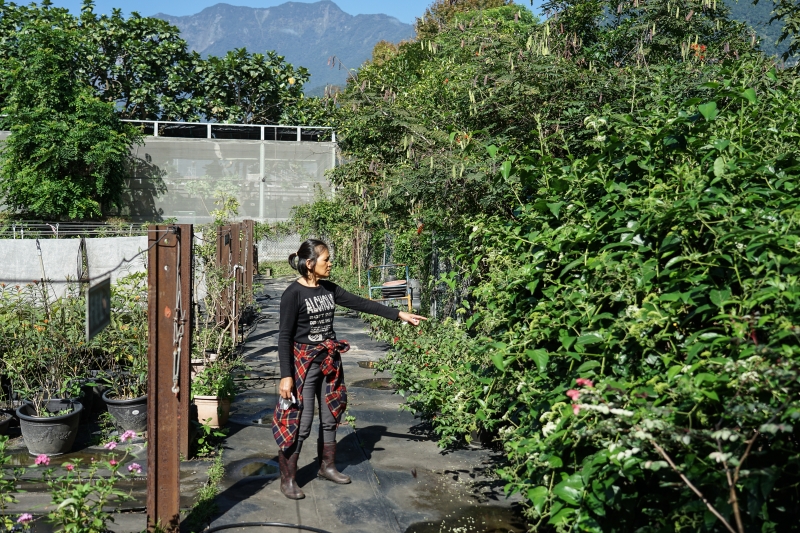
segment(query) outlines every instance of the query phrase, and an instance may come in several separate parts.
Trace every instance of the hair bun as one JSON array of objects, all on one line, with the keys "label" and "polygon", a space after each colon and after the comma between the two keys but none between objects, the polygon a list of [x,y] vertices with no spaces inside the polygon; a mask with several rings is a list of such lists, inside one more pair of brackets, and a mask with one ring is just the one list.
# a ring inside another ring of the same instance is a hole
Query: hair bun
[{"label": "hair bun", "polygon": [[289,256],[288,260],[289,264],[294,270],[298,270],[299,260],[299,259],[296,253],[293,253]]}]

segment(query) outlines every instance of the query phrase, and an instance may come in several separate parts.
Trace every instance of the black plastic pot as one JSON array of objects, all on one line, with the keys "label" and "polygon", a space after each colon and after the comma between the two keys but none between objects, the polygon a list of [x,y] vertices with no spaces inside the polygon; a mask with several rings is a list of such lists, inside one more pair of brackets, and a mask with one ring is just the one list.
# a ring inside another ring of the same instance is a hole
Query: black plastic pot
[{"label": "black plastic pot", "polygon": [[53,413],[71,409],[70,413],[61,416],[45,417],[37,417],[32,404],[26,403],[17,409],[16,414],[19,419],[22,435],[29,452],[33,455],[61,455],[70,451],[74,443],[83,406],[78,401],[54,399],[48,402],[46,410]]},{"label": "black plastic pot", "polygon": [[85,424],[89,421],[90,415],[92,411],[95,398],[94,397],[94,385],[88,385],[84,383],[81,387],[80,396],[71,400],[80,402],[82,404],[83,408],[80,419],[80,424]]},{"label": "black plastic pot", "polygon": [[6,435],[8,431],[9,426],[12,419],[10,415],[0,412],[0,436]]},{"label": "black plastic pot", "polygon": [[128,431],[133,431],[141,433],[147,430],[147,396],[128,400],[117,400],[108,398],[109,390],[103,393],[102,398],[107,405],[108,411],[114,420],[116,426],[121,432]]}]

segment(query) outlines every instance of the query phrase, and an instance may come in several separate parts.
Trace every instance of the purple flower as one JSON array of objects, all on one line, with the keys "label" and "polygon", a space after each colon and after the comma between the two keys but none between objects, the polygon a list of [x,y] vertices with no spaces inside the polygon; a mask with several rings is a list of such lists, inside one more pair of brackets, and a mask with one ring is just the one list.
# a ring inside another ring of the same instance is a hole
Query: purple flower
[{"label": "purple flower", "polygon": [[113,450],[117,447],[117,443],[114,441],[112,441],[104,445],[104,448],[108,450]]},{"label": "purple flower", "polygon": [[71,464],[68,464],[64,465],[66,470],[69,471],[74,471],[75,467],[75,466]]},{"label": "purple flower", "polygon": [[41,455],[38,455],[35,461],[35,465],[39,466],[40,465],[48,466],[50,464],[50,460],[48,456],[44,454],[39,454]]},{"label": "purple flower", "polygon": [[131,463],[128,467],[128,471],[132,473],[134,472],[138,474],[142,474],[142,466],[137,463]]},{"label": "purple flower", "polygon": [[28,513],[23,513],[25,514],[20,515],[17,521],[18,524],[26,524],[32,520],[33,520],[33,516],[32,515]]},{"label": "purple flower", "polygon": [[127,440],[135,438],[138,434],[134,431],[128,430],[123,433],[120,438],[121,442],[126,442]]}]

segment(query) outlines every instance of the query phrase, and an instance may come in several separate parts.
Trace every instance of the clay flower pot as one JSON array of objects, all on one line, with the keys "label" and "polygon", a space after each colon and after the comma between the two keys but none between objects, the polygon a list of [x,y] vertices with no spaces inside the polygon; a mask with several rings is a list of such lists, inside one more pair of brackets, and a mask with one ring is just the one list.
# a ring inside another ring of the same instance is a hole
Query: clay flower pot
[{"label": "clay flower pot", "polygon": [[210,427],[215,429],[219,428],[227,423],[229,417],[231,402],[229,398],[222,399],[215,396],[200,396],[194,395],[194,402],[197,408],[198,419],[200,423],[205,424],[210,418]]}]

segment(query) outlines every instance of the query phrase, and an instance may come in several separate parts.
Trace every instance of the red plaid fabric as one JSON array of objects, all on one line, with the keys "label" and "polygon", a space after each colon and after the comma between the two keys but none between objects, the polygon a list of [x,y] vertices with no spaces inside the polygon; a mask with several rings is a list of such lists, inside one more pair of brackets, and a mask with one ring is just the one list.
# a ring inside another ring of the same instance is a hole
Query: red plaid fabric
[{"label": "red plaid fabric", "polygon": [[283,451],[291,447],[296,441],[303,405],[303,386],[308,369],[315,358],[322,352],[328,352],[319,366],[325,380],[325,402],[336,420],[339,421],[346,408],[347,402],[347,391],[344,382],[344,376],[340,354],[348,351],[351,347],[347,341],[327,340],[317,346],[298,343],[294,343],[294,360],[295,374],[294,378],[297,402],[285,410],[280,409],[280,398],[274,412],[272,428],[274,437],[279,447]]}]

